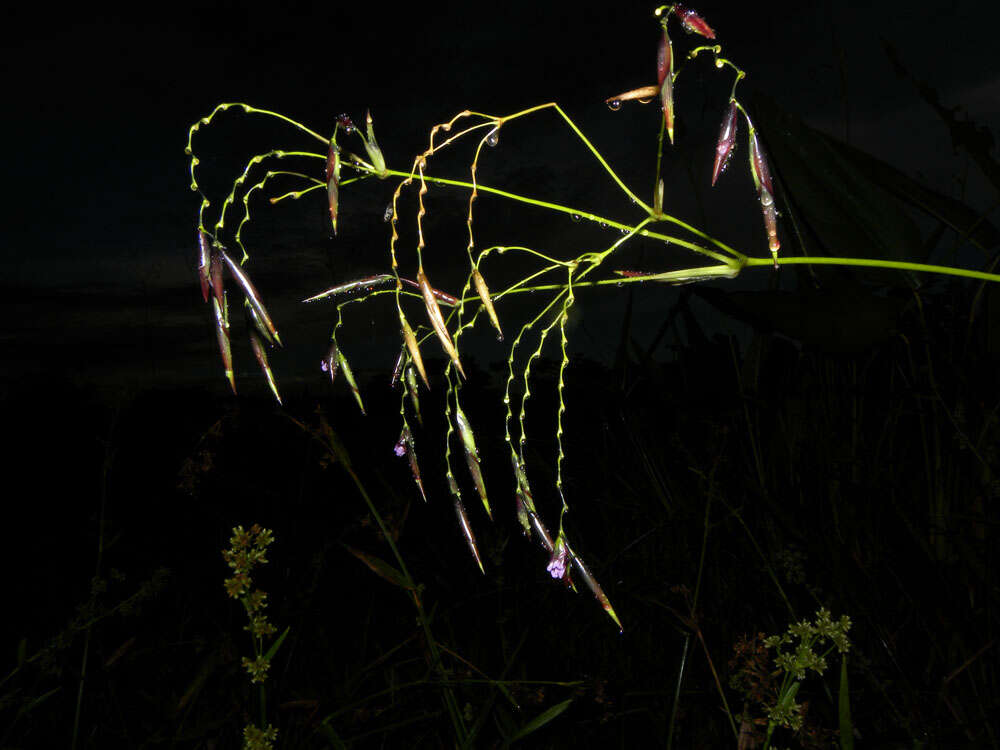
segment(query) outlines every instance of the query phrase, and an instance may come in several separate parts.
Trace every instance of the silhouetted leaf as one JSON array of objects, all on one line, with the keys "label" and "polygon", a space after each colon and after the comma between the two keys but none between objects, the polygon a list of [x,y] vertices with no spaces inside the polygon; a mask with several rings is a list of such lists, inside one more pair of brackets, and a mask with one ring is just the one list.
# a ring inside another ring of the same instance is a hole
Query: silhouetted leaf
[{"label": "silhouetted leaf", "polygon": [[353,555],[371,569],[376,574],[392,584],[405,589],[412,589],[401,572],[390,564],[379,558],[351,547],[347,545],[343,545],[346,550]]},{"label": "silhouetted leaf", "polygon": [[839,257],[866,257],[920,262],[927,257],[918,228],[890,192],[882,188],[844,156],[832,139],[785,112],[766,96],[756,98],[756,126],[762,133],[785,189],[785,194],[797,212],[797,219],[811,228],[824,247],[820,248],[806,247],[811,256],[826,254]]},{"label": "silhouetted leaf", "polygon": [[552,706],[527,723],[511,737],[510,742],[512,743],[533,733],[540,729],[555,719],[569,708],[573,700],[572,698]]}]

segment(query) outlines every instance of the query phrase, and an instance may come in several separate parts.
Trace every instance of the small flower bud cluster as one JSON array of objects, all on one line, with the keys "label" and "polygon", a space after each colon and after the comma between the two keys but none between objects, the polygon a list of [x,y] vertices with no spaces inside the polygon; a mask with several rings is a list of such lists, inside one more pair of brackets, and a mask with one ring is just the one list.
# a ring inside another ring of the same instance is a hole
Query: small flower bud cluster
[{"label": "small flower bud cluster", "polygon": [[[845,615],[835,622],[831,619],[829,609],[819,608],[814,623],[807,620],[792,624],[784,634],[767,637],[763,645],[776,651],[775,664],[793,680],[782,693],[774,707],[769,712],[769,720],[775,724],[797,730],[802,726],[803,708],[794,699],[798,686],[810,669],[821,676],[827,668],[826,656],[835,649],[845,655],[851,647],[847,634],[852,624],[850,618]],[[827,643],[831,644],[821,653],[817,653],[815,649]],[[783,646],[791,648],[782,651]]]},{"label": "small flower bud cluster", "polygon": [[[247,531],[241,526],[234,527],[229,548],[221,553],[234,574],[223,583],[229,597],[240,599],[248,614],[249,624],[244,627],[257,640],[276,633],[276,629],[266,616],[267,598],[266,592],[252,588],[251,573],[254,566],[267,563],[266,549],[273,541],[273,533],[255,524]],[[264,682],[270,664],[262,655],[254,659],[245,658],[241,661],[254,682]]]}]

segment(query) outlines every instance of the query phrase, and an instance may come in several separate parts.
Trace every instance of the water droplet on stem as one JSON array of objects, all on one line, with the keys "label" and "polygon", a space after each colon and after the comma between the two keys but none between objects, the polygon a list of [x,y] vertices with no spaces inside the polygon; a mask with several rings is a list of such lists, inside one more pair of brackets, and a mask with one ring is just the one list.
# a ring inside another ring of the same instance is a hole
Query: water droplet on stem
[{"label": "water droplet on stem", "polygon": [[609,109],[613,111],[617,111],[621,108],[622,102],[618,99],[612,99],[607,102]]}]

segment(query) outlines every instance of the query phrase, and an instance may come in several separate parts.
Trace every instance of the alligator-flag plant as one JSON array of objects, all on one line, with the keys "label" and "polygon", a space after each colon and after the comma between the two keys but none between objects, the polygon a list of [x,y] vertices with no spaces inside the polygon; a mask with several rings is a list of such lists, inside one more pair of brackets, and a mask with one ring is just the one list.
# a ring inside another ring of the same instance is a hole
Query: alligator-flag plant
[{"label": "alligator-flag plant", "polygon": [[[278,112],[242,103],[223,103],[190,127],[186,150],[190,157],[191,188],[202,196],[197,218],[198,274],[204,301],[210,304],[225,377],[235,392],[229,303],[224,276],[231,277],[242,298],[252,350],[276,399],[281,398],[268,361],[267,348],[282,345],[277,330],[251,277],[242,231],[250,221],[249,197],[290,179],[296,187],[271,196],[271,204],[325,192],[331,230],[335,234],[354,185],[371,180],[396,180],[385,218],[389,225],[385,271],[377,275],[346,280],[303,301],[336,305],[336,314],[323,367],[333,382],[341,372],[363,412],[363,397],[349,365],[349,354],[338,340],[345,306],[389,300],[399,317],[400,343],[394,383],[400,385],[400,429],[394,452],[408,458],[419,493],[424,494],[410,419],[422,424],[417,388],[445,388],[445,433],[439,450],[461,530],[477,566],[483,564],[454,470],[451,447],[460,445],[472,483],[488,515],[493,516],[476,444],[476,426],[462,405],[462,389],[478,386],[462,364],[462,336],[484,317],[495,330],[507,361],[505,389],[496,420],[502,420],[513,471],[506,490],[491,489],[493,499],[510,496],[521,529],[542,547],[547,558],[538,563],[573,589],[575,573],[620,629],[621,622],[607,595],[567,536],[564,522],[569,506],[563,482],[565,400],[570,315],[578,294],[584,290],[613,290],[624,284],[657,282],[675,284],[736,277],[745,271],[785,265],[842,265],[950,275],[996,282],[998,274],[891,259],[799,256],[781,257],[777,203],[781,171],[773,172],[765,148],[766,134],[757,128],[737,94],[746,72],[723,54],[716,32],[697,11],[674,3],[654,10],[660,33],[656,51],[656,82],[606,98],[611,110],[620,110],[625,102],[659,100],[655,179],[651,204],[627,184],[559,105],[552,101],[502,116],[466,110],[430,128],[429,144],[406,169],[390,169],[375,138],[373,116],[366,112],[364,133],[345,114],[335,117],[330,138]],[[683,72],[707,57],[721,76],[732,77],[728,97],[720,103],[722,115],[712,166],[704,178],[714,186],[734,158],[742,129],[747,145],[747,161],[763,219],[762,256],[741,251],[666,211],[661,164],[676,135],[675,84]],[[501,130],[543,113],[554,113],[604,170],[611,195],[618,191],[631,200],[636,216],[628,222],[479,183],[476,168],[499,144]],[[268,150],[249,159],[216,210],[197,176],[196,135],[230,110],[281,122],[317,144],[316,150]],[[601,249],[576,254],[517,245],[479,246],[473,226],[477,196],[487,194],[607,229],[614,237]],[[562,506],[552,534],[533,500],[525,454],[526,416],[532,391],[532,366],[548,343],[559,350],[556,384],[554,487]],[[428,251],[425,234],[426,194],[447,187],[467,194],[465,257]],[[620,268],[622,251],[640,237],[687,251],[702,264],[651,272]],[[433,171],[438,155],[467,143],[473,154],[466,179],[447,178]],[[517,295],[536,304],[526,323],[502,336],[504,304]],[[465,284],[457,295],[437,288],[432,280],[458,265],[466,266]],[[445,355],[442,370],[432,373],[423,354],[436,341]],[[679,52],[669,34],[679,29],[701,44]],[[512,265],[524,275],[504,287],[489,287],[488,278],[507,278]],[[402,194],[415,192],[416,211],[410,216],[399,207]],[[401,221],[413,229],[417,242],[408,248],[400,239]]]}]

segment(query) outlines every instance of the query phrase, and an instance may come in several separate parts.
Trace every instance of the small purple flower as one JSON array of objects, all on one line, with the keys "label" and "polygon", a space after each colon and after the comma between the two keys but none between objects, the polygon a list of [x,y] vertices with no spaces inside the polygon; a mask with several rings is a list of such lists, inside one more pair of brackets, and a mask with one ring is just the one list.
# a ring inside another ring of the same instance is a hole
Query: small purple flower
[{"label": "small purple flower", "polygon": [[406,455],[411,438],[409,431],[404,427],[400,435],[398,440],[393,449],[396,456],[399,457]]},{"label": "small purple flower", "polygon": [[561,534],[557,539],[553,548],[551,557],[546,569],[554,579],[563,579],[566,573],[568,550]]}]

